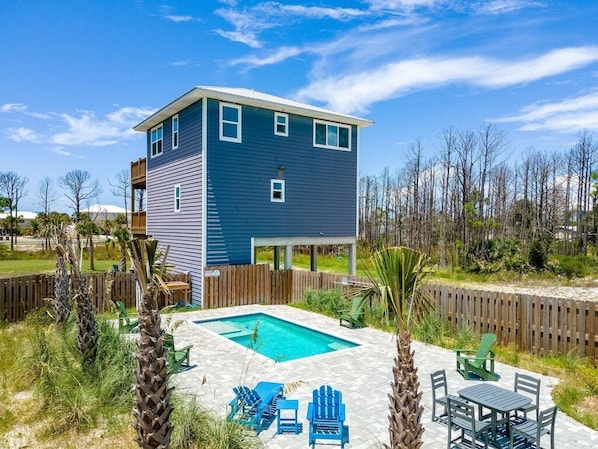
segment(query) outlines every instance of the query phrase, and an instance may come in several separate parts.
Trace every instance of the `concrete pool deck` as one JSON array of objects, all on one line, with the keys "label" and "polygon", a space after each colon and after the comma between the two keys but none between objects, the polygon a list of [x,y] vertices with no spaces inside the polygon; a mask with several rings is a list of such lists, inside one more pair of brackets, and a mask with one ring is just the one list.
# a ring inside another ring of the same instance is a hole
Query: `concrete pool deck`
[{"label": "concrete pool deck", "polygon": [[[299,419],[305,431],[298,435],[290,434],[276,435],[276,422],[260,433],[260,438],[266,448],[277,449],[305,448],[308,444],[306,413],[313,389],[325,383],[342,392],[347,411],[346,423],[350,430],[350,442],[345,448],[377,448],[388,442],[388,395],[392,378],[391,372],[396,349],[394,338],[388,333],[371,328],[351,329],[339,326],[338,320],[287,306],[252,305],[161,316],[165,325],[174,327],[176,347],[192,344],[191,356],[192,368],[172,376],[176,394],[196,397],[201,404],[224,417],[229,402],[234,396],[231,388],[242,383],[252,387],[260,381],[281,382],[291,388],[286,397],[299,400]],[[360,346],[302,359],[279,363],[248,350],[214,332],[194,324],[193,320],[214,318],[254,312],[263,312],[358,343]],[[425,427],[423,449],[446,448],[447,430],[445,426],[431,422],[431,399],[430,372],[445,368],[450,392],[455,392],[478,381],[466,381],[455,370],[455,356],[452,351],[413,341],[424,410],[422,421]],[[559,411],[556,422],[555,449],[598,448],[598,432],[581,425]],[[495,371],[502,377],[496,384],[512,390],[515,373],[525,371],[497,362]],[[553,404],[550,392],[556,381],[552,378],[529,373],[542,379],[541,410]],[[546,448],[549,438],[544,437],[543,442]],[[318,443],[315,447],[332,447]]]}]

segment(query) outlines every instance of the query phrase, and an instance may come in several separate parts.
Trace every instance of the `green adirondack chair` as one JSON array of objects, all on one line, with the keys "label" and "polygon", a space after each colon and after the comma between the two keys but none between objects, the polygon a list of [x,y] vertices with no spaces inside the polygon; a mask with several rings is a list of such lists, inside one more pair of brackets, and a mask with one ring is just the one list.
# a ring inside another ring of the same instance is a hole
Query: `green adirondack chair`
[{"label": "green adirondack chair", "polygon": [[352,302],[351,309],[339,310],[338,312],[339,320],[339,324],[346,327],[353,328],[359,328],[366,327],[365,318],[365,310],[364,310],[366,299],[359,297],[355,297]]},{"label": "green adirondack chair", "polygon": [[116,300],[115,303],[118,309],[118,316],[119,332],[130,332],[138,327],[138,320],[132,319],[128,316],[127,310],[125,304],[121,301]]},{"label": "green adirondack chair", "polygon": [[164,344],[167,349],[168,372],[171,374],[176,373],[182,366],[189,367],[190,365],[190,350],[194,345],[189,345],[182,348],[176,349],[175,348],[173,335],[169,333],[165,333],[164,340]]},{"label": "green adirondack chair", "polygon": [[[456,355],[457,371],[467,380],[471,379],[470,375],[473,373],[480,378],[490,381],[498,381],[498,376],[494,373],[495,355],[491,349],[497,338],[495,334],[489,333],[483,335],[478,350],[456,349]],[[476,355],[470,355],[474,353]]]}]

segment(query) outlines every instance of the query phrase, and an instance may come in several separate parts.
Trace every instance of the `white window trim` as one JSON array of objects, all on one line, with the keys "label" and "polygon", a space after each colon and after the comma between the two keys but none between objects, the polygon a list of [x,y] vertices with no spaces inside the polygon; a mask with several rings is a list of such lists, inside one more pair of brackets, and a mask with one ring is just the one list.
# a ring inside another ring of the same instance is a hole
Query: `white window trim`
[{"label": "white window trim", "polygon": [[[243,142],[242,141],[242,109],[241,105],[226,103],[221,102],[219,109],[220,114],[219,121],[219,140],[224,141],[239,143]],[[223,120],[223,107],[233,108],[238,110],[238,122],[233,122]],[[237,138],[233,138],[229,137],[223,135],[223,125],[226,123],[237,124]]]},{"label": "white window trim", "polygon": [[[163,138],[164,138],[163,125],[161,124],[150,130],[150,156],[151,158],[159,156],[163,153],[164,148],[163,147],[164,143]],[[162,141],[161,147],[160,151],[154,154],[153,149],[152,133],[161,128],[162,128],[161,138],[156,140],[157,144],[158,140]]]},{"label": "white window trim", "polygon": [[[342,151],[351,151],[351,126],[337,123],[319,120],[313,120],[313,146],[315,147],[331,149]],[[348,130],[348,148],[328,144],[324,145],[316,143],[316,128],[317,124],[322,124],[326,126],[326,141],[328,138],[328,126],[334,126],[338,128],[344,128]]]},{"label": "white window trim", "polygon": [[[181,210],[181,197],[182,197],[180,184],[176,184],[178,185],[174,185],[174,191],[173,189],[174,199],[174,212],[178,214]],[[177,189],[178,191],[178,196],[177,193]],[[178,206],[177,208],[177,204],[178,202]]]},{"label": "white window trim", "polygon": [[[271,202],[285,202],[285,181],[280,179],[271,179],[271,183],[270,198]],[[275,190],[274,187],[275,183],[281,183],[281,198],[274,198],[274,192],[279,190]]]},{"label": "white window trim", "polygon": [[[274,134],[280,136],[288,137],[289,123],[289,118],[288,114],[285,113],[275,112],[274,117]],[[284,132],[278,132],[278,118],[280,117],[284,117],[285,119],[285,128]]]},{"label": "white window trim", "polygon": [[[176,149],[179,147],[180,141],[180,124],[179,115],[177,114],[172,117],[172,149]],[[176,132],[175,129],[175,120],[177,124],[177,127]],[[176,134],[177,137],[175,145],[175,132]]]}]

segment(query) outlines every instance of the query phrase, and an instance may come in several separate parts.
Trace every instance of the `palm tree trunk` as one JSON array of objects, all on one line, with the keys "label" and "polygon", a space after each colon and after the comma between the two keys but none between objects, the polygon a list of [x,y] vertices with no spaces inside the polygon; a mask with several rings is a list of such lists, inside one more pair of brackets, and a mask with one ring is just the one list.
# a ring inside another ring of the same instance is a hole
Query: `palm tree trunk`
[{"label": "palm tree trunk", "polygon": [[[78,344],[78,348],[88,366],[93,365],[96,357],[99,336],[92,303],[86,281],[78,270],[73,274],[73,289],[75,293],[75,297],[77,313],[78,331],[77,340]],[[73,266],[71,261],[71,267]]]},{"label": "palm tree trunk", "polygon": [[136,379],[135,390],[135,407],[133,412],[136,420],[134,426],[137,433],[136,441],[142,449],[164,449],[169,447],[172,429],[170,419],[173,409],[170,403],[170,398],[173,388],[168,386],[168,372],[166,352],[164,345],[164,332],[161,328],[161,320],[153,286],[143,295],[139,312],[139,336],[137,342],[137,350],[135,356],[137,363],[135,374]]},{"label": "palm tree trunk", "polygon": [[420,385],[417,374],[417,369],[414,364],[414,354],[411,350],[411,335],[409,331],[399,330],[396,338],[397,350],[397,356],[394,360],[392,390],[389,396],[389,426],[390,446],[384,445],[388,449],[418,449],[423,445],[422,436],[424,430],[421,420],[424,406],[420,405],[422,394],[419,390]]},{"label": "palm tree trunk", "polygon": [[127,271],[127,260],[126,243],[124,242],[119,242],[120,248],[120,253],[119,270],[124,273]]},{"label": "palm tree trunk", "polygon": [[63,256],[58,255],[57,258],[55,274],[54,293],[54,304],[55,323],[58,325],[67,321],[70,313],[69,290],[66,262]]}]

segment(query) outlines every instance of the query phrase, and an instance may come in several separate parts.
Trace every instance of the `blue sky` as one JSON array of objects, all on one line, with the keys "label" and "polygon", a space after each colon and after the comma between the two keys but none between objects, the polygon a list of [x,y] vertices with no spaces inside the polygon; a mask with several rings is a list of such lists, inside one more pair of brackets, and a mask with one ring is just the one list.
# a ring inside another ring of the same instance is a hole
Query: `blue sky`
[{"label": "blue sky", "polygon": [[[196,85],[244,87],[367,118],[376,123],[361,133],[360,174],[377,176],[387,167],[393,172],[401,168],[410,146],[418,139],[430,158],[440,147],[440,136],[447,127],[476,132],[485,122],[492,122],[507,133],[508,147],[505,157],[513,159],[526,150],[566,151],[574,145],[581,129],[598,132],[598,1],[474,0],[389,0],[288,2],[258,1],[32,0],[3,2],[0,19],[0,171],[14,171],[29,178],[28,196],[21,200],[20,210],[39,210],[38,185],[42,176],[58,177],[74,169],[88,170],[103,187],[100,203],[121,204],[111,192],[118,171],[129,169],[129,162],[145,155],[144,135],[131,129],[148,115]],[[60,187],[55,209],[67,211]]]}]

